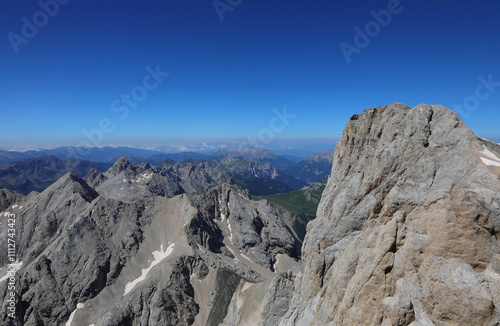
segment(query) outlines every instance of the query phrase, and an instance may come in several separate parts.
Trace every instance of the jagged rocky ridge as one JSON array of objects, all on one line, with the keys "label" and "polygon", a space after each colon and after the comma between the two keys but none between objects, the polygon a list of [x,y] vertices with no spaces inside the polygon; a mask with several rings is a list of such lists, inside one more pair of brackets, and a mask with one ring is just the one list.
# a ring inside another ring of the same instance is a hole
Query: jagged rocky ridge
[{"label": "jagged rocky ridge", "polygon": [[[140,164],[129,164],[131,170],[137,170],[136,167],[153,164],[158,166],[154,172],[166,177],[166,182],[171,184],[177,180],[182,183],[179,187],[188,193],[204,191],[209,187],[230,180],[248,190],[254,195],[263,195],[293,191],[321,178],[328,174],[331,167],[331,157],[324,152],[314,154],[305,160],[293,165],[286,159],[270,151],[256,148],[236,148],[229,150],[223,150],[211,156],[200,154],[205,160],[199,161],[191,159],[178,163],[166,158],[173,155],[177,157],[196,157],[195,153],[165,154],[161,160],[161,154],[147,159],[130,156],[123,156],[112,161],[123,165],[123,159]],[[92,168],[91,177],[99,171],[103,173],[113,164],[101,163],[69,158],[62,160],[53,155],[28,159],[0,166],[0,188],[4,188],[27,194],[33,191],[41,192],[67,172],[71,172],[83,178]],[[287,172],[283,171],[288,167],[292,168]],[[146,169],[142,172],[152,172]],[[116,165],[111,171],[116,170]]]},{"label": "jagged rocky ridge", "polygon": [[[186,189],[179,180],[164,183],[153,181],[155,177],[165,181],[161,168],[120,161],[104,174],[91,170],[84,180],[69,173],[43,192],[29,197],[4,191],[0,202],[5,209],[18,215],[19,270],[18,301],[19,325],[246,325],[498,325],[500,321],[500,247],[498,236],[500,225],[500,149],[498,144],[476,137],[453,112],[442,106],[420,105],[414,108],[396,103],[352,116],[335,151],[331,174],[317,211],[317,218],[308,224],[301,266],[294,260],[293,238],[284,223],[280,212],[264,201],[252,201],[247,192],[227,183],[211,188],[208,177],[203,191],[194,191],[190,194],[175,194]],[[0,308],[6,310],[6,284],[0,283]],[[5,249],[6,227],[0,230],[0,247]],[[0,278],[5,271],[6,259],[0,258]],[[3,314],[1,324],[16,325]],[[6,223],[2,213],[0,223]]]},{"label": "jagged rocky ridge", "polygon": [[352,115],[335,150],[332,172],[318,208],[317,218],[309,223],[303,249],[304,272],[296,277],[294,286],[277,287],[266,300],[271,302],[293,291],[287,311],[274,325],[496,325],[500,322],[500,169],[500,151],[494,143],[476,137],[451,110],[439,105],[418,105],[413,109],[399,102],[389,106],[368,109],[360,115]]},{"label": "jagged rocky ridge", "polygon": [[[107,197],[127,202],[131,202],[141,197],[146,197],[154,195],[170,197],[183,193],[193,194],[202,193],[210,188],[223,183],[240,183],[246,180],[261,180],[256,185],[262,184],[264,191],[267,187],[274,192],[287,191],[300,188],[306,183],[280,172],[269,163],[264,163],[256,161],[244,161],[229,157],[224,158],[216,161],[196,162],[189,161],[181,163],[171,164],[166,163],[159,167],[153,166],[145,162],[139,164],[130,162],[123,156],[107,171],[102,173],[93,168],[83,179],[101,194]],[[258,190],[256,186],[251,189]]]},{"label": "jagged rocky ridge", "polygon": [[[31,197],[6,192],[2,203],[8,211],[17,215],[16,241],[20,268],[17,272],[17,321],[13,321],[5,314],[0,317],[2,325],[196,325],[218,325],[227,316],[233,292],[269,282],[284,266],[296,264],[293,238],[278,214],[267,202],[253,202],[247,193],[234,185],[222,184],[198,195],[155,196],[150,190],[152,185],[146,182],[144,192],[128,190],[137,197],[123,201],[99,193],[84,180],[68,173],[44,191]],[[103,175],[93,172],[86,179],[98,189],[107,182],[126,173],[136,172],[140,175],[155,168],[146,164],[131,167],[129,162],[122,160]],[[3,278],[0,284],[0,307],[6,311],[7,283]],[[250,318],[246,315],[239,317],[241,306],[232,304],[230,318]],[[7,269],[7,257],[3,254],[0,258],[0,276],[4,276]],[[1,229],[0,247],[6,248],[6,228]],[[3,211],[0,222],[5,225],[8,213]],[[256,312],[263,308],[257,303]]]}]

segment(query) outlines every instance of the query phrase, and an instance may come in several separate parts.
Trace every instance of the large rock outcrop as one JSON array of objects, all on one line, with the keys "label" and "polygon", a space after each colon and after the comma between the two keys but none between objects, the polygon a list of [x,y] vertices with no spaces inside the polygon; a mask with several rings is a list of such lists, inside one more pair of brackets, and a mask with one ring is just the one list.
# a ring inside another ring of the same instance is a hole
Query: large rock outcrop
[{"label": "large rock outcrop", "polygon": [[281,325],[499,325],[500,319],[500,152],[496,144],[479,138],[460,120],[457,114],[440,105],[421,105],[411,108],[399,102],[389,106],[368,109],[362,114],[352,116],[335,151],[332,172],[318,208],[316,219],[309,223],[303,250],[304,271],[295,279],[295,292],[287,312],[280,321]]},{"label": "large rock outcrop", "polygon": [[[252,303],[251,318],[258,318],[262,307],[259,303],[267,291],[267,286],[277,272],[281,272],[281,262],[295,263],[293,238],[280,217],[266,201],[255,202],[241,188],[227,184],[222,184],[196,196],[183,194],[170,198],[153,195],[155,175],[160,180],[159,169],[144,164],[140,166],[122,160],[104,175],[93,172],[85,178],[108,196],[103,196],[83,180],[71,173],[65,175],[41,193],[27,197],[4,190],[2,205],[9,211],[0,211],[0,223],[6,223],[10,212],[17,217],[16,230],[16,320],[4,313],[0,318],[1,325],[94,325],[98,326],[125,325],[149,326],[156,325],[218,325],[226,319],[242,318],[244,309],[232,297],[243,295],[247,303]],[[7,312],[8,284],[9,272],[12,267],[4,254],[0,259],[0,307]],[[7,251],[7,228],[1,228],[0,247]],[[258,296],[247,296],[248,288],[259,289]],[[114,185],[119,185],[121,196],[112,191]],[[129,178],[135,182],[122,182],[122,178]]]},{"label": "large rock outcrop", "polygon": [[[212,164],[186,162],[175,166],[153,167],[146,163],[139,165],[120,158],[105,174],[92,169],[83,180],[69,172],[42,192],[27,196],[7,191],[0,194],[0,224],[8,223],[9,212],[16,216],[17,320],[0,315],[1,325],[68,325],[72,326],[147,325],[298,325],[499,325],[500,318],[500,145],[475,136],[453,112],[442,106],[420,105],[414,108],[397,103],[352,116],[335,151],[332,170],[318,207],[317,218],[308,224],[303,248],[302,267],[295,259],[294,241],[282,212],[265,201],[253,201],[248,192],[228,183],[212,186],[232,177],[217,166],[235,161],[231,158]],[[0,258],[0,309],[7,310],[8,259],[3,254]],[[0,249],[7,251],[8,227],[0,228]],[[264,165],[253,164],[249,169],[235,170],[257,174],[269,171]]]}]

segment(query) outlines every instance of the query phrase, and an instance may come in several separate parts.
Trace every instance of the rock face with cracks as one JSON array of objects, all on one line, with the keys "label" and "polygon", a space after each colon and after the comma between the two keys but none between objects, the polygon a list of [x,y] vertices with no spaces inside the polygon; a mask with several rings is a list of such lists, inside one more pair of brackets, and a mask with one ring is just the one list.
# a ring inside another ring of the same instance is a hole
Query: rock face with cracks
[{"label": "rock face with cracks", "polygon": [[[318,207],[317,218],[309,223],[302,251],[302,263],[297,262],[294,241],[281,212],[264,201],[253,201],[247,191],[226,183],[217,185],[217,174],[208,175],[202,165],[183,168],[181,174],[168,167],[161,168],[120,159],[105,174],[92,169],[83,180],[69,172],[41,193],[33,193],[28,196],[5,190],[0,191],[0,224],[7,225],[9,214],[16,215],[16,320],[0,314],[1,325],[66,325],[70,326],[149,325],[301,325],[500,325],[500,145],[478,137],[450,109],[435,105],[420,105],[413,108],[396,103],[352,116],[334,153],[332,170]],[[9,260],[0,254],[0,309],[7,311]],[[7,251],[7,226],[0,229],[0,249]]]},{"label": "rock face with cracks", "polygon": [[[17,217],[16,232],[16,319],[9,318],[7,314],[0,315],[1,325],[117,325],[218,325],[226,318],[229,312],[235,316],[241,314],[239,305],[230,305],[234,293],[248,284],[260,284],[260,295],[250,301],[257,302],[265,295],[267,282],[275,276],[274,262],[295,256],[293,238],[280,217],[266,201],[253,202],[248,194],[236,186],[222,184],[196,196],[183,194],[175,196],[167,191],[161,196],[154,195],[156,167],[132,165],[122,159],[103,175],[91,170],[86,180],[103,193],[98,192],[83,179],[68,173],[40,194],[27,196],[3,190],[0,223],[6,223],[10,213]],[[0,307],[6,312],[9,305],[8,272],[11,264],[3,254],[0,259]],[[7,251],[7,228],[2,228],[0,245]],[[258,317],[261,307],[257,303],[251,312]],[[111,191],[116,183],[121,189],[121,196]],[[160,185],[159,189],[170,189],[168,185]],[[134,180],[128,184],[122,178]]]},{"label": "rock face with cracks", "polygon": [[316,219],[308,224],[303,250],[304,272],[296,278],[295,291],[288,310],[280,320],[279,325],[496,325],[500,322],[500,172],[497,165],[485,162],[500,162],[500,153],[497,144],[479,138],[449,109],[436,105],[421,105],[411,108],[400,103],[367,110],[351,117],[335,150],[332,172],[318,208]]}]

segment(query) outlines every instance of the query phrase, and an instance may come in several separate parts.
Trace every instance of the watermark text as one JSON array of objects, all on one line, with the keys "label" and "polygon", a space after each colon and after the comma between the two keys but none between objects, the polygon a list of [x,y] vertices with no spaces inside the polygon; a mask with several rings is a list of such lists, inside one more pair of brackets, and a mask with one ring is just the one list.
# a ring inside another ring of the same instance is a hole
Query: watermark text
[{"label": "watermark text", "polygon": [[26,44],[38,34],[39,30],[47,25],[50,19],[55,17],[59,13],[60,5],[67,5],[72,0],[40,0],[36,3],[42,9],[34,13],[30,19],[24,15],[21,19],[22,25],[19,34],[12,32],[8,32],[7,37],[15,53],[19,53],[19,48],[22,44]]}]

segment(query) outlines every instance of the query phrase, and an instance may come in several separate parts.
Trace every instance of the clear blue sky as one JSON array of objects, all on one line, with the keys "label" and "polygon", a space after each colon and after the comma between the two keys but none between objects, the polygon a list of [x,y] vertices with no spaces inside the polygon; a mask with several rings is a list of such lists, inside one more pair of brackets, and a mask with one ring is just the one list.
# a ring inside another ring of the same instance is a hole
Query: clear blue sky
[{"label": "clear blue sky", "polygon": [[[0,104],[2,120],[0,147],[76,144],[86,139],[82,131],[94,131],[104,119],[112,125],[99,144],[153,145],[199,141],[226,141],[260,136],[268,138],[270,129],[275,140],[330,139],[340,136],[348,117],[365,109],[399,101],[414,106],[420,103],[441,104],[451,107],[466,102],[462,117],[465,123],[479,135],[500,140],[500,86],[494,83],[500,82],[500,2],[496,0],[472,1],[442,1],[412,0],[391,1],[221,0],[230,10],[218,13],[211,0],[154,0],[131,1],[60,0],[58,11],[51,17],[40,12],[43,8],[35,1],[3,1],[0,5],[0,69],[1,73]],[[371,27],[368,46],[359,40],[357,53],[351,53],[348,63],[341,47],[342,42],[355,47],[356,26],[363,30]],[[149,78],[144,100],[143,78],[148,75],[147,66],[170,74],[159,83]],[[134,88],[139,102],[125,115],[121,96],[129,94]],[[389,10],[391,22],[376,25],[371,11]],[[285,106],[288,113],[296,115],[286,126],[275,118],[274,108],[281,112]],[[481,88],[476,96],[480,76],[494,80],[493,86]],[[36,36],[24,23],[40,25]]]}]

